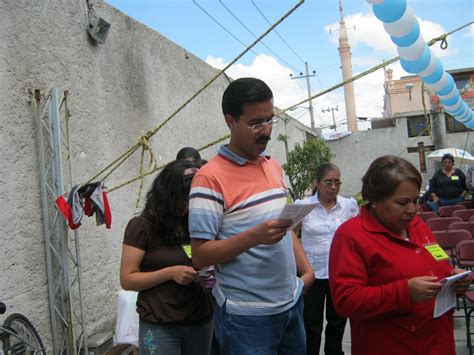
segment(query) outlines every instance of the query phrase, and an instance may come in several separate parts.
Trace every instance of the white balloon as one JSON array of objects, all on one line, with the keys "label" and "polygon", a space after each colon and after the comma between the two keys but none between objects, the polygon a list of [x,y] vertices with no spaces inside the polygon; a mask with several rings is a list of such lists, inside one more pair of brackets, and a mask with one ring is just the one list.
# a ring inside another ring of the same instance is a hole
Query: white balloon
[{"label": "white balloon", "polygon": [[398,52],[400,57],[404,59],[404,60],[413,61],[419,58],[420,58],[423,53],[425,46],[427,46],[422,35],[421,36],[421,32],[418,38],[412,45],[405,47],[397,47]]},{"label": "white balloon", "polygon": [[384,0],[367,0],[368,3],[373,4],[379,4],[383,3]]},{"label": "white balloon", "polygon": [[[452,90],[446,95],[436,95],[441,99],[446,100],[452,98],[458,91],[457,87],[454,85]],[[426,87],[426,84],[425,85]]]},{"label": "white balloon", "polygon": [[413,27],[417,20],[416,19],[413,11],[411,8],[407,7],[405,12],[400,19],[393,22],[387,23],[389,22],[383,23],[383,25],[387,33],[394,37],[402,37],[406,35],[412,31]]},{"label": "white balloon", "polygon": [[435,83],[431,84],[425,84],[426,87],[431,91],[435,93],[436,92],[442,89],[447,83],[449,78],[447,73],[445,72],[444,71],[443,75],[439,81]]},{"label": "white balloon", "polygon": [[417,74],[419,75],[417,76],[424,77],[431,75],[434,71],[436,67],[438,60],[435,54],[431,50],[431,56],[430,61],[426,69]]},{"label": "white balloon", "polygon": [[442,106],[446,109],[445,110],[453,112],[459,109],[462,104],[464,103],[462,99],[460,97],[459,99],[454,105],[448,106]]}]

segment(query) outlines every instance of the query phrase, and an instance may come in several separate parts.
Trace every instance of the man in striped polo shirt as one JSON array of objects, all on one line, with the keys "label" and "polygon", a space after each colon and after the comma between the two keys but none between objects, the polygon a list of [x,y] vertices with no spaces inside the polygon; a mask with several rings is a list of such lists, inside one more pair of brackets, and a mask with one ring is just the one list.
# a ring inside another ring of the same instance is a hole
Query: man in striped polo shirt
[{"label": "man in striped polo shirt", "polygon": [[[277,219],[286,201],[287,193],[281,168],[275,160],[264,154],[273,126],[277,121],[274,115],[272,90],[262,81],[254,78],[242,78],[232,82],[223,94],[222,107],[226,122],[230,130],[230,141],[228,145],[221,146],[217,155],[201,168],[194,178],[190,194],[189,219],[193,261],[196,269],[215,264],[217,282],[213,292],[216,302],[214,317],[215,332],[223,355],[247,354],[302,354],[306,353],[301,294],[303,289],[307,289],[314,280],[314,273],[298,240],[288,230],[292,221]],[[297,277],[297,268],[301,277]]]}]

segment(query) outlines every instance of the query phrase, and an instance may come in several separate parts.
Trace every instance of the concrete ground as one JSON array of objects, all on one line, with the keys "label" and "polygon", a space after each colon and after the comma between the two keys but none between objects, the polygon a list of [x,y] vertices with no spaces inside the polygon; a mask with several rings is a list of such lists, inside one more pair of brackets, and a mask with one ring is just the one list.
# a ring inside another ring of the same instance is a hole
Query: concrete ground
[{"label": "concrete ground", "polygon": [[[455,324],[455,331],[454,329],[456,344],[456,351],[457,355],[469,355],[469,351],[467,346],[466,337],[466,326],[463,308],[455,312],[455,316],[454,320]],[[343,342],[343,350],[346,355],[351,353],[350,330],[350,326],[348,321],[345,331]],[[320,354],[324,355],[323,345],[325,340],[322,340]],[[474,335],[471,335],[471,338],[474,342]],[[473,320],[471,321],[474,322],[474,313],[472,316]],[[471,332],[472,330],[472,323],[471,325]]]}]

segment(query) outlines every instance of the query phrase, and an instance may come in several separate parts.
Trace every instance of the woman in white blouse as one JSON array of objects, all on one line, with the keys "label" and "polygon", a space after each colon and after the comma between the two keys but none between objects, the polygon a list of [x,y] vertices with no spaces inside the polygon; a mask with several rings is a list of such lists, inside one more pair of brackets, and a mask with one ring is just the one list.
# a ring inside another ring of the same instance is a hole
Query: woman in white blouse
[{"label": "woman in white blouse", "polygon": [[335,231],[342,223],[358,214],[358,206],[356,200],[352,198],[346,198],[338,195],[341,183],[339,167],[326,162],[318,167],[313,185],[313,196],[295,202],[303,204],[316,204],[313,210],[309,213],[295,230],[296,233],[301,227],[302,244],[305,252],[315,272],[315,281],[304,297],[304,319],[306,332],[307,354],[319,354],[323,324],[324,309],[326,308],[326,317],[327,323],[325,331],[325,341],[324,350],[325,354],[343,354],[342,343],[346,319],[338,317],[334,309],[329,291],[328,278],[328,260],[330,247]]}]

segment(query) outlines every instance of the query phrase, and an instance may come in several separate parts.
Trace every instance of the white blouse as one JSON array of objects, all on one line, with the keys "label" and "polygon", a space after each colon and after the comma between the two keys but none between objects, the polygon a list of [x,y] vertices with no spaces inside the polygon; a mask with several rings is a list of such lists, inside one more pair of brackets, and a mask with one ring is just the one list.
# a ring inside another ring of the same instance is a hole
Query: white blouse
[{"label": "white blouse", "polygon": [[347,220],[357,215],[359,211],[357,203],[354,198],[346,198],[341,196],[337,196],[336,204],[329,212],[321,204],[318,197],[318,192],[316,195],[300,200],[295,201],[296,204],[316,204],[312,211],[302,220],[302,245],[307,257],[315,272],[315,278],[320,279],[328,279],[328,263],[330,246],[335,232],[340,225]]}]

